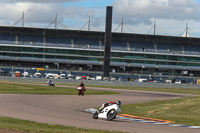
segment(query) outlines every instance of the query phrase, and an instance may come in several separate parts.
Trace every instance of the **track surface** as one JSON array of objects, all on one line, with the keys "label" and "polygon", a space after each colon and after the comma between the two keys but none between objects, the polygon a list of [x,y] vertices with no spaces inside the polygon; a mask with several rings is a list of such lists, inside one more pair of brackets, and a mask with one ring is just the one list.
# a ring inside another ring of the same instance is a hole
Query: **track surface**
[{"label": "track surface", "polygon": [[[0,94],[0,116],[12,117],[21,119],[47,123],[52,124],[58,124],[70,126],[74,126],[84,128],[102,129],[107,130],[124,131],[138,133],[199,133],[200,131],[199,129],[192,129],[181,127],[173,127],[165,125],[156,125],[148,123],[144,123],[117,119],[113,121],[99,120],[95,120],[92,118],[92,114],[86,113],[84,109],[96,107],[100,106],[103,102],[121,100],[123,104],[138,103],[159,100],[178,98],[187,96],[189,95],[185,95],[166,93],[147,92],[139,91],[125,90],[105,89],[120,92],[123,94],[113,95],[96,96],[92,95],[79,96],[65,95],[29,95],[7,94]],[[88,88],[91,89],[98,89],[96,88]],[[97,88],[100,89],[104,88]]]}]

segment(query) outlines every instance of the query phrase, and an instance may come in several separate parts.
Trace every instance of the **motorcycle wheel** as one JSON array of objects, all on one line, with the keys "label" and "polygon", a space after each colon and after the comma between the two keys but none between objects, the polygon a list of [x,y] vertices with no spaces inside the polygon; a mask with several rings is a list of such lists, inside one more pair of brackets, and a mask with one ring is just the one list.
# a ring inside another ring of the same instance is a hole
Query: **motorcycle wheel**
[{"label": "motorcycle wheel", "polygon": [[98,112],[96,111],[93,115],[93,119],[98,119]]},{"label": "motorcycle wheel", "polygon": [[78,95],[80,96],[81,95],[81,91],[78,91]]},{"label": "motorcycle wheel", "polygon": [[114,110],[110,110],[107,114],[107,120],[110,121],[116,118],[117,113],[116,110],[112,109]]}]

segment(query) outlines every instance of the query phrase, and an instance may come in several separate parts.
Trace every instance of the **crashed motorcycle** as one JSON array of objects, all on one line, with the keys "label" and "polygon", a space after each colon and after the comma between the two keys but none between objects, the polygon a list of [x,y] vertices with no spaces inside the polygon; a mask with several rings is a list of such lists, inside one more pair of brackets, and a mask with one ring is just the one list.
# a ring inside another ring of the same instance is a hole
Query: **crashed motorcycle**
[{"label": "crashed motorcycle", "polygon": [[96,119],[100,118],[104,119],[108,119],[106,120],[110,121],[116,118],[116,115],[121,112],[121,110],[120,105],[116,104],[112,104],[112,105],[105,107],[102,111],[96,110],[97,111],[93,114],[93,118]]},{"label": "crashed motorcycle", "polygon": [[81,94],[83,97],[86,90],[84,86],[80,87],[81,86],[77,87],[79,97]]}]

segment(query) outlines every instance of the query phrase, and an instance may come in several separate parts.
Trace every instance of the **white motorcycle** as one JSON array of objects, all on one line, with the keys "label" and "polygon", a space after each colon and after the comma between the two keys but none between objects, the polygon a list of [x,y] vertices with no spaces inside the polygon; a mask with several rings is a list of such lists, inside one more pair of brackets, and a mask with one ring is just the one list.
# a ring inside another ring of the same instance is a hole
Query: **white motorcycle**
[{"label": "white motorcycle", "polygon": [[121,112],[121,110],[120,105],[116,104],[112,104],[112,105],[106,107],[101,111],[97,110],[93,115],[93,118],[96,119],[100,118],[104,119],[108,119],[106,120],[110,121],[116,118],[116,115]]}]

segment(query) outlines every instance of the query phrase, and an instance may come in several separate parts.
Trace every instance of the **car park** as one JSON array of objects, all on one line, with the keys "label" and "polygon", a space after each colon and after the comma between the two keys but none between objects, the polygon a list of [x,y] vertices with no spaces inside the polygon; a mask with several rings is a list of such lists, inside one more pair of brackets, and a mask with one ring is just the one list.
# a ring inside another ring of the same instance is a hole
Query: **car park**
[{"label": "car park", "polygon": [[45,78],[52,79],[54,78],[53,74],[51,73],[47,73],[45,77]]}]

